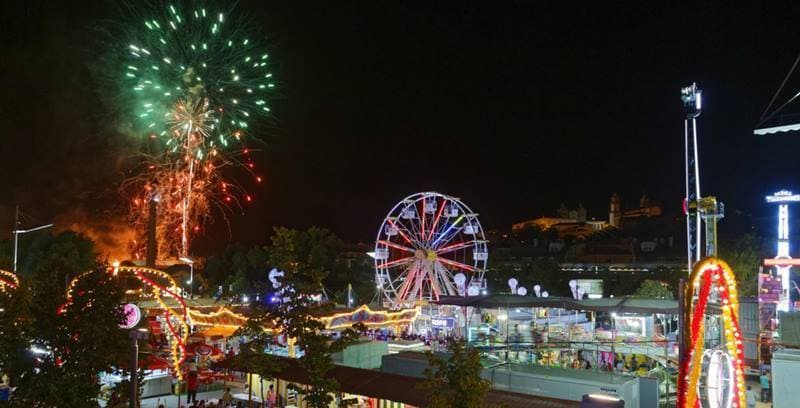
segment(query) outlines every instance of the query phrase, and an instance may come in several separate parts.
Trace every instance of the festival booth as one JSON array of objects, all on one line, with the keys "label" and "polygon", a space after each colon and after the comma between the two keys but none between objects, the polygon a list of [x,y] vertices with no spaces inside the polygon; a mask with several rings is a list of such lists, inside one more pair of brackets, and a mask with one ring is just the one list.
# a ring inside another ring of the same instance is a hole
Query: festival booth
[{"label": "festival booth", "polygon": [[590,372],[605,372],[617,375],[659,378],[661,395],[673,394],[676,390],[674,376],[677,368],[678,350],[676,338],[678,303],[670,300],[627,297],[577,300],[569,298],[504,295],[491,295],[468,298],[458,297],[441,298],[440,303],[467,308],[473,317],[467,324],[470,344],[481,350],[486,362],[579,369]]},{"label": "festival booth", "polygon": [[[144,397],[168,394],[176,385],[185,386],[185,373],[197,370],[201,390],[223,385],[232,379],[229,373],[214,369],[214,363],[237,352],[240,338],[233,333],[247,321],[242,305],[230,305],[211,299],[186,299],[174,278],[164,271],[145,267],[116,265],[108,271],[126,283],[126,297],[132,302],[125,305],[129,320],[121,329],[146,332],[138,346],[145,348],[148,357],[139,359],[139,368],[144,370]],[[332,335],[357,323],[362,323],[371,330],[372,340],[383,341],[383,347],[376,348],[374,361],[389,351],[387,346],[400,334],[406,332],[419,314],[419,309],[376,310],[364,305],[354,309],[337,309],[318,318]],[[375,364],[369,361],[357,361],[363,353],[345,353],[340,356],[341,364],[355,366]],[[125,374],[121,372],[102,373],[103,388],[110,389],[124,378]],[[286,341],[283,346],[264,351],[274,354],[297,357],[292,341]],[[14,275],[0,276],[0,291],[17,286]],[[85,274],[74,277],[67,291],[67,300],[71,301],[72,288]],[[260,386],[265,382],[250,375],[247,386],[253,391],[256,379]],[[400,348],[408,345],[400,342]]]},{"label": "festival booth", "polygon": [[[194,330],[186,338],[182,351],[186,357],[187,362],[192,362],[197,369],[201,390],[224,386],[225,381],[235,380],[228,370],[219,370],[216,363],[228,356],[235,354],[238,350],[240,338],[234,334],[247,320],[240,307],[228,306],[221,306],[212,299],[194,299],[186,301],[188,324]],[[351,309],[336,309],[330,313],[318,317],[332,335],[357,323],[361,323],[373,330],[386,330],[396,333],[402,333],[412,323],[419,313],[418,309],[408,309],[396,311],[374,310],[366,305]],[[380,356],[387,353],[389,341],[375,341],[369,339],[351,346],[360,350],[346,350],[334,356],[337,363],[355,367],[367,367],[380,360]],[[172,301],[160,302],[144,301],[139,303],[147,318],[148,327],[154,348],[162,347],[161,342],[167,342],[166,333],[168,326],[163,316],[165,308],[174,308],[178,302]],[[277,385],[270,379],[262,379],[254,374],[245,376],[245,382],[254,397],[261,398],[270,385]],[[286,357],[300,357],[302,353],[294,350],[293,342],[284,342],[282,346],[272,347],[264,352]],[[369,348],[373,352],[365,353],[365,348]],[[271,326],[264,329],[271,332]]]}]

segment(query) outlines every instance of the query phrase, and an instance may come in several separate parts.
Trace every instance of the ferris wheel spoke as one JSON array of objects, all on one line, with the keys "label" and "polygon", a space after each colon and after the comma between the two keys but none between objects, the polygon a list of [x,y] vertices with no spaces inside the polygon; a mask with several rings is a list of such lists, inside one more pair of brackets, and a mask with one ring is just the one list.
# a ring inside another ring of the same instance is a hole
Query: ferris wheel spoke
[{"label": "ferris wheel spoke", "polygon": [[443,247],[436,250],[438,256],[439,255],[446,254],[454,251],[472,246],[479,242],[476,240],[472,240],[468,241],[462,242]]},{"label": "ferris wheel spoke", "polygon": [[402,265],[409,262],[413,261],[414,257],[404,257],[406,258],[401,258],[396,260],[387,262],[383,264],[378,265],[377,268],[382,269],[384,269],[396,266]]},{"label": "ferris wheel spoke", "polygon": [[474,272],[478,269],[474,267],[460,262],[459,262],[444,258],[437,258],[437,262],[438,261],[444,264],[472,272]]},{"label": "ferris wheel spoke", "polygon": [[414,218],[403,218],[403,214],[409,210],[413,208],[415,214],[418,220],[420,215],[415,202],[411,202],[406,205],[401,211],[401,215],[398,219],[400,225],[406,226],[406,221],[411,226],[407,228],[407,232],[415,239],[415,241],[421,244],[422,240],[419,239],[420,235],[419,226],[414,222]]},{"label": "ferris wheel spoke", "polygon": [[[393,227],[397,229],[398,233],[411,245],[420,246],[418,241],[411,239],[406,233],[412,234],[402,223],[397,223],[390,219],[386,219]],[[405,230],[407,232],[402,232]]]},{"label": "ferris wheel spoke", "polygon": [[429,279],[432,291],[432,298],[438,301],[442,293],[442,290],[440,285],[440,281],[441,277],[434,267],[430,269],[426,275]]},{"label": "ferris wheel spoke", "polygon": [[446,206],[446,200],[443,200],[439,209],[438,210],[431,227],[428,235],[426,239],[426,242],[430,242],[431,238],[432,240],[433,235],[437,228],[438,224],[438,222]]},{"label": "ferris wheel spoke", "polygon": [[[425,209],[426,203],[426,199],[423,195],[422,204],[422,213],[420,219],[420,237],[423,242],[426,241],[425,236],[426,236],[425,231],[425,222],[426,214]],[[419,215],[419,210],[418,213]]]},{"label": "ferris wheel spoke", "polygon": [[441,233],[431,245],[434,249],[447,244],[459,232],[462,228],[458,226],[465,217],[464,215],[461,215]]},{"label": "ferris wheel spoke", "polygon": [[424,297],[424,289],[425,277],[422,268],[417,267],[414,277],[413,289],[411,293],[411,296],[407,296],[406,299],[417,300],[417,299],[422,300]]},{"label": "ferris wheel spoke", "polygon": [[378,243],[381,244],[400,250],[406,251],[407,252],[414,253],[415,249],[411,248],[385,240],[379,240]]},{"label": "ferris wheel spoke", "polygon": [[410,227],[404,222],[402,218],[398,217],[393,224],[397,228],[399,233],[403,236],[406,241],[413,246],[418,247],[422,247],[422,241],[419,240],[417,235],[414,231],[413,225]]},{"label": "ferris wheel spoke", "polygon": [[435,242],[431,245],[435,251],[443,246],[445,246],[451,242],[454,238],[458,236],[463,229],[462,227],[458,227],[454,228],[450,228],[439,236]]},{"label": "ferris wheel spoke", "polygon": [[404,288],[399,293],[398,299],[403,301],[416,298],[416,295],[419,291],[420,271],[419,264],[415,262],[409,269],[404,282],[403,283]]},{"label": "ferris wheel spoke", "polygon": [[397,292],[397,298],[403,301],[408,291],[410,286],[414,280],[414,269],[415,263],[407,267],[404,272],[398,275],[398,281],[401,282]]},{"label": "ferris wheel spoke", "polygon": [[453,296],[454,295],[458,295],[458,290],[453,284],[454,280],[452,275],[448,269],[444,267],[439,261],[434,263],[434,267],[437,271],[437,275],[440,279],[442,284],[447,290],[447,295]]}]

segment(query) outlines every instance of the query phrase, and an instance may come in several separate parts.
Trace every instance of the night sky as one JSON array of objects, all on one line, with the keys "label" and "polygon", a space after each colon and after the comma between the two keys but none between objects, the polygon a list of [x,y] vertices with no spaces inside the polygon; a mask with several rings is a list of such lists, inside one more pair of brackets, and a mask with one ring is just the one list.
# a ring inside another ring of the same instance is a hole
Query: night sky
[{"label": "night sky", "polygon": [[[242,0],[238,7],[257,21],[270,48],[283,98],[275,104],[276,123],[260,136],[268,142],[258,160],[266,183],[251,190],[256,198],[243,215],[230,215],[233,240],[264,241],[274,225],[327,227],[349,241],[372,241],[381,220],[395,202],[416,191],[434,190],[457,196],[478,212],[485,228],[506,228],[514,221],[553,213],[560,203],[586,205],[590,216],[606,219],[608,198],[616,191],[631,208],[645,192],[671,213],[678,213],[683,193],[683,121],[679,90],[695,80],[704,91],[705,108],[699,123],[703,193],[718,195],[730,213],[752,214],[755,220],[769,221],[776,211],[763,203],[763,196],[782,188],[800,190],[800,134],[754,137],[752,129],[798,53],[797,9],[753,2],[728,10],[705,4],[596,8],[581,6],[557,9],[539,2],[492,2],[479,7],[459,2],[344,2],[309,4]],[[4,231],[10,230],[13,204],[21,204],[31,223],[65,218],[94,220],[124,208],[116,197],[120,158],[130,145],[99,101],[103,90],[90,69],[98,55],[95,26],[118,15],[118,6],[110,2],[77,2],[33,0],[6,4],[2,14],[0,126],[0,216]],[[211,251],[230,240],[220,219],[208,228],[201,247]],[[800,89],[800,71],[780,97],[781,102]]]}]

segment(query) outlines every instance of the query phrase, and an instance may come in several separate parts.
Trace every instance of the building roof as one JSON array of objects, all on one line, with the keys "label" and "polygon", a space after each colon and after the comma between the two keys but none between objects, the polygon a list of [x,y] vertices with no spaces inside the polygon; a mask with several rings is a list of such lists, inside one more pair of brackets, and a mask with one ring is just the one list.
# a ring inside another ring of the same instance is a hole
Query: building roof
[{"label": "building roof", "polygon": [[623,313],[645,313],[678,314],[678,302],[674,300],[637,298],[628,297],[578,300],[560,297],[539,298],[531,296],[523,296],[496,294],[489,295],[465,297],[455,296],[442,296],[439,301],[434,303],[449,305],[489,308],[538,307],[551,307],[572,310],[610,312]]},{"label": "building roof", "polygon": [[[337,380],[341,390],[348,393],[383,399],[421,407],[428,406],[428,399],[426,394],[417,387],[424,379],[371,370],[337,365],[328,373],[328,377]],[[496,390],[490,390],[486,399],[487,405],[500,405],[509,408],[564,408],[579,407],[579,402],[558,400],[536,396]],[[277,375],[279,379],[301,384],[309,383],[308,374],[295,359],[282,358],[285,364],[283,368]]]}]

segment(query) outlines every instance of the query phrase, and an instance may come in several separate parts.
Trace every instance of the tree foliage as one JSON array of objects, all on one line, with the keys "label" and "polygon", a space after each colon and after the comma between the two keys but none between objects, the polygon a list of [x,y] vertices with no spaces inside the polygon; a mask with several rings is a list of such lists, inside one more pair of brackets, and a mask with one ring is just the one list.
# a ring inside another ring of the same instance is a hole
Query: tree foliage
[{"label": "tree foliage", "polygon": [[452,341],[448,346],[449,356],[445,358],[428,352],[428,367],[425,371],[426,380],[419,386],[428,393],[429,403],[429,408],[480,408],[485,406],[486,395],[491,387],[491,383],[480,376],[483,367],[477,350],[466,347],[462,341]]},{"label": "tree foliage", "polygon": [[[64,233],[39,239],[26,256],[36,254],[37,258],[25,260],[26,269],[17,293],[13,294],[16,303],[13,310],[16,336],[12,339],[2,336],[2,364],[7,367],[12,383],[17,386],[11,401],[12,405],[24,407],[96,407],[100,386],[96,377],[100,371],[109,371],[125,359],[128,342],[126,332],[117,327],[125,317],[121,306],[124,292],[105,265],[94,261],[93,244],[88,239],[73,233]],[[84,274],[73,288],[71,300],[66,297],[65,283],[80,273]],[[7,358],[15,352],[16,358]]]},{"label": "tree foliage", "polygon": [[203,273],[209,283],[211,292],[216,291],[217,286],[222,285],[224,294],[239,294],[246,293],[259,283],[267,282],[268,256],[265,248],[259,245],[250,245],[235,243],[228,246],[222,254],[208,258]]},{"label": "tree foliage", "polygon": [[[364,329],[362,325],[344,330],[338,338],[334,339],[324,332],[325,326],[317,317],[332,312],[334,305],[319,299],[323,289],[323,282],[335,268],[342,246],[342,242],[327,230],[313,227],[305,231],[276,227],[270,247],[266,248],[270,265],[286,273],[281,282],[289,292],[284,301],[269,307],[253,305],[246,327],[240,333],[249,334],[251,351],[257,353],[280,336],[285,339],[292,339],[302,355],[298,360],[299,365],[308,372],[310,385],[306,388],[294,388],[303,395],[308,406],[318,408],[328,407],[332,401],[332,394],[338,390],[339,384],[327,375],[334,366],[331,354],[342,350],[358,338],[358,332]],[[254,364],[266,374],[275,369],[274,360],[260,358]],[[275,329],[275,337],[264,334],[259,329],[269,322]]]},{"label": "tree foliage", "polygon": [[648,280],[643,281],[639,287],[632,296],[644,298],[667,299],[674,299],[674,295],[667,284],[663,282],[655,280]]},{"label": "tree foliage", "polygon": [[721,258],[727,262],[732,269],[736,277],[739,295],[743,297],[752,297],[757,296],[758,286],[758,268],[763,258],[764,240],[753,234],[740,234],[734,240],[724,241],[720,241],[719,253]]}]

